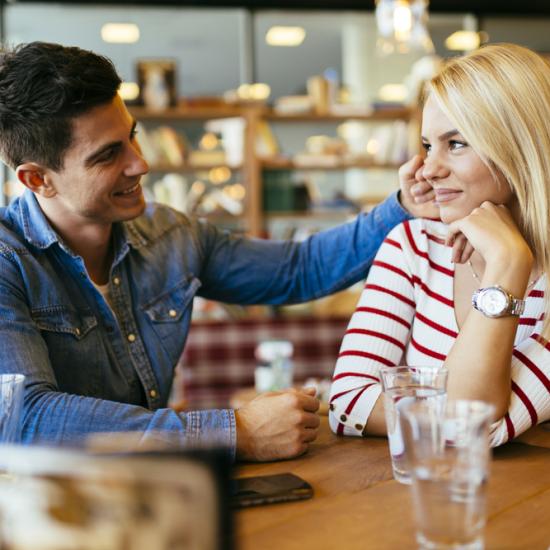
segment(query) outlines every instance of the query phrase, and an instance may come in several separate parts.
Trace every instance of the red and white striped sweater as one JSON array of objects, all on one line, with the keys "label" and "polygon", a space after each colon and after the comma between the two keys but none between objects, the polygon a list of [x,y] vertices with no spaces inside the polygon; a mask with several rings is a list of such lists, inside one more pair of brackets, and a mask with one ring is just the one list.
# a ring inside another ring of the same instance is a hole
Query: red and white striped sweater
[{"label": "red and white striped sweater", "polygon": [[[332,429],[339,434],[360,436],[381,390],[377,373],[381,366],[393,366],[402,364],[442,366],[458,334],[453,298],[454,265],[451,261],[451,248],[444,245],[446,226],[440,222],[419,219],[404,223],[394,228],[382,245],[377,255],[355,312],[351,319],[342,344],[333,379],[330,399],[331,409],[329,418]],[[493,446],[500,445],[538,423],[550,419],[550,344],[543,345],[535,339],[543,327],[545,277],[541,277],[535,286],[528,294],[525,311],[520,320],[515,340],[512,362],[512,392],[509,410],[505,416],[491,426],[491,442]]]}]

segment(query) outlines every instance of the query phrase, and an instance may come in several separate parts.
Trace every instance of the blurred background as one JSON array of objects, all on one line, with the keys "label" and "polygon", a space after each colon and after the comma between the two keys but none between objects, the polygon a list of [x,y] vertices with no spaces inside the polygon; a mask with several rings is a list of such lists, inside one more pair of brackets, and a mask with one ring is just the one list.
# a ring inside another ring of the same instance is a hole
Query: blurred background
[{"label": "blurred background", "polygon": [[[261,238],[302,239],[322,229],[351,220],[362,211],[369,210],[397,189],[397,167],[419,150],[420,95],[423,83],[435,73],[443,60],[491,42],[511,41],[527,46],[546,56],[550,51],[550,1],[525,0],[521,2],[426,0],[263,0],[172,1],[67,2],[0,1],[0,31],[5,44],[42,40],[79,46],[111,57],[124,81],[121,92],[140,127],[139,139],[151,172],[142,180],[147,198],[206,219],[226,230]],[[308,304],[283,308],[244,308],[195,299],[194,324],[184,356],[186,381],[197,405],[220,404],[235,387],[251,384],[256,343],[274,337],[293,342],[299,377],[330,375],[345,326],[361,290],[361,283],[346,292]],[[5,205],[23,190],[5,166],[1,176],[1,198]]]}]

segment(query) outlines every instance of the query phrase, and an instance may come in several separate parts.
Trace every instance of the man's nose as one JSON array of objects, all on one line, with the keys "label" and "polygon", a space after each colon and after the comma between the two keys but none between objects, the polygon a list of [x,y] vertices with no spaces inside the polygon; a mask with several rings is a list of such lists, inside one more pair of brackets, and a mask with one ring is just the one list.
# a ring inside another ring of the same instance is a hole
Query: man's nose
[{"label": "man's nose", "polygon": [[149,172],[149,166],[142,153],[139,145],[135,144],[129,148],[128,164],[125,170],[125,175],[130,176],[140,176],[145,174]]}]

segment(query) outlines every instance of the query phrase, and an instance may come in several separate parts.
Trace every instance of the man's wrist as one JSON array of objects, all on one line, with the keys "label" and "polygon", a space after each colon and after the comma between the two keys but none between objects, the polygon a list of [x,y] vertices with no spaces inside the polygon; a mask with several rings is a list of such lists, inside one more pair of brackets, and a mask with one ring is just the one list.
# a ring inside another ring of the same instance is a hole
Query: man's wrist
[{"label": "man's wrist", "polygon": [[407,217],[408,218],[414,218],[414,215],[412,214],[410,209],[404,204],[403,199],[403,194],[401,189],[399,189],[395,194],[395,198],[397,205]]}]

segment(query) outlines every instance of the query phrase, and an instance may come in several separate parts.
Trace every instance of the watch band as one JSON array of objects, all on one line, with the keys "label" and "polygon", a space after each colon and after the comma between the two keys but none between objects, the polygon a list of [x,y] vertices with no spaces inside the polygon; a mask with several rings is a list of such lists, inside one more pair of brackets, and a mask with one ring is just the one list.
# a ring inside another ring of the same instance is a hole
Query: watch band
[{"label": "watch band", "polygon": [[[514,316],[519,316],[524,312],[526,301],[515,297],[499,285],[494,285],[488,287],[480,288],[473,293],[472,298],[472,306],[486,316],[492,318],[496,318],[509,315]],[[490,311],[483,307],[481,298],[488,292],[495,292],[499,293],[505,297],[506,301],[505,307],[498,311]]]}]

